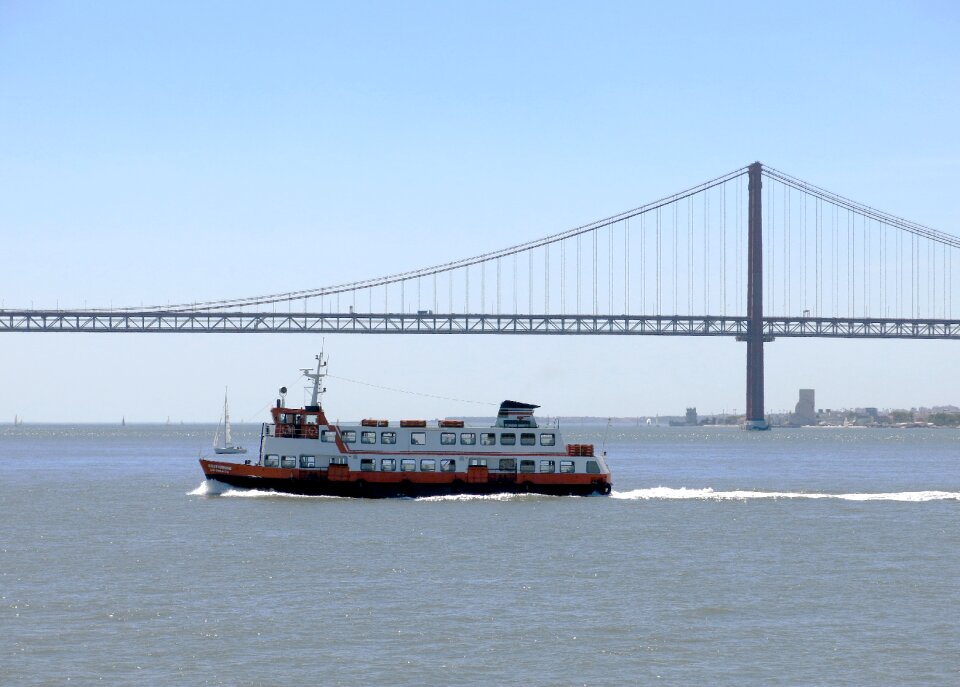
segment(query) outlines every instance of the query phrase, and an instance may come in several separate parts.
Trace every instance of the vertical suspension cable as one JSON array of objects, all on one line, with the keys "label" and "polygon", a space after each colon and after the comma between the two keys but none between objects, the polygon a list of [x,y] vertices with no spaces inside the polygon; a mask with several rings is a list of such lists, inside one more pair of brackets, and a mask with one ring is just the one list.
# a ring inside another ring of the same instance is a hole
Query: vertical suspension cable
[{"label": "vertical suspension cable", "polygon": [[562,240],[560,243],[560,309],[561,316],[565,314],[565,302],[566,280],[566,263],[565,252],[566,240]]},{"label": "vertical suspension cable", "polygon": [[646,308],[645,293],[645,289],[647,277],[646,262],[645,263],[646,253],[645,246],[646,242],[645,225],[646,213],[641,214],[640,254],[641,266],[640,283],[641,315],[649,314]]},{"label": "vertical suspension cable", "polygon": [[846,296],[847,304],[847,311],[848,317],[854,317],[852,295],[853,297],[853,290],[851,286],[853,276],[852,273],[853,269],[851,257],[852,253],[851,227],[852,219],[851,210],[847,210],[847,239],[846,256],[847,288]]},{"label": "vertical suspension cable", "polygon": [[831,266],[831,271],[833,275],[833,311],[831,314],[835,317],[839,317],[840,313],[840,209],[836,205],[832,205],[830,232],[833,243],[833,260]]},{"label": "vertical suspension cable", "polygon": [[657,214],[656,239],[656,315],[662,315],[661,298],[661,208],[657,207]]},{"label": "vertical suspension cable", "polygon": [[789,282],[790,272],[790,196],[788,188],[784,183],[784,200],[783,204],[785,241],[784,239],[784,274],[783,278],[784,288],[783,304],[785,316],[790,313],[790,284]]},{"label": "vertical suspension cable", "polygon": [[807,247],[809,235],[809,220],[807,208],[808,194],[801,192],[800,219],[800,225],[799,230],[801,235],[800,254],[799,258],[800,264],[800,304],[801,310],[808,310],[807,282]]},{"label": "vertical suspension cable", "polygon": [[545,275],[544,280],[544,314],[550,314],[550,246],[551,244],[548,243],[544,245],[544,271]]},{"label": "vertical suspension cable", "polygon": [[745,313],[745,306],[743,305],[742,280],[742,273],[743,269],[742,260],[742,218],[741,214],[742,210],[742,175],[737,177],[736,201],[736,291],[735,301],[737,313]]},{"label": "vertical suspension cable", "polygon": [[911,233],[911,314],[911,318],[917,318],[917,300],[916,287],[915,287],[917,278],[916,271],[916,236]]},{"label": "vertical suspension cable", "polygon": [[885,302],[885,294],[886,284],[885,277],[886,273],[885,266],[885,230],[883,221],[878,221],[878,252],[879,258],[878,263],[879,271],[878,276],[879,280],[878,299],[878,309],[879,317],[886,317]]},{"label": "vertical suspension cable", "polygon": [[528,264],[528,278],[527,282],[528,296],[528,315],[533,315],[533,248],[527,250]]},{"label": "vertical suspension cable", "polygon": [[771,273],[770,278],[771,290],[769,296],[770,309],[773,311],[776,303],[776,295],[775,290],[777,286],[777,281],[776,277],[777,269],[777,252],[776,201],[776,190],[771,181],[771,188],[769,196],[771,204],[770,213],[770,219],[771,221],[769,231],[770,232],[771,248],[770,252],[771,256],[770,267]]},{"label": "vertical suspension cable", "polygon": [[949,272],[947,266],[947,255],[950,247],[946,245],[942,245],[942,271],[943,277],[942,281],[943,297],[941,309],[942,309],[942,316],[945,320],[948,318],[947,311],[947,283]]},{"label": "vertical suspension cable", "polygon": [[721,185],[720,192],[721,232],[721,261],[720,266],[721,306],[721,315],[726,317],[726,212],[726,181]]},{"label": "vertical suspension cable", "polygon": [[597,230],[595,229],[590,233],[593,237],[593,315],[597,314],[599,298],[597,295]]},{"label": "vertical suspension cable", "polygon": [[678,269],[678,260],[677,256],[678,246],[678,202],[674,200],[673,205],[673,286],[673,315],[679,314],[678,311],[677,293],[678,287],[677,275]]},{"label": "vertical suspension cable", "polygon": [[517,286],[518,274],[518,257],[517,253],[513,253],[513,303],[514,315],[519,314],[518,303],[518,290]]},{"label": "vertical suspension cable", "polygon": [[576,314],[580,315],[582,314],[581,303],[581,236],[579,233],[576,238]]},{"label": "vertical suspension cable", "polygon": [[863,220],[863,246],[864,274],[864,282],[863,289],[864,295],[863,304],[865,317],[870,317],[872,295],[871,288],[871,262],[872,256],[870,248],[871,244],[869,237],[869,219],[864,215]]},{"label": "vertical suspension cable", "polygon": [[630,245],[629,241],[630,235],[630,218],[625,218],[624,239],[624,310],[626,315],[630,315]]},{"label": "vertical suspension cable", "polygon": [[897,242],[896,267],[897,271],[894,274],[897,284],[897,317],[903,317],[903,231],[899,230],[894,235]]},{"label": "vertical suspension cable", "polygon": [[709,195],[709,188],[703,192],[704,201],[703,208],[704,262],[704,315],[709,314],[710,307],[709,304],[710,260]]},{"label": "vertical suspension cable", "polygon": [[821,199],[817,198],[815,202],[815,215],[813,256],[814,270],[813,288],[814,292],[813,297],[814,312],[817,317],[822,316],[823,312],[822,295],[823,266],[822,261],[823,239],[823,206]]},{"label": "vertical suspension cable", "polygon": [[480,263],[481,278],[480,287],[480,310],[481,314],[486,314],[485,302],[486,298],[485,275],[486,260]]},{"label": "vertical suspension cable", "polygon": [[693,202],[692,196],[687,199],[688,205],[688,223],[687,252],[688,264],[687,271],[688,293],[688,315],[693,315],[693,296],[694,292],[693,265],[693,227],[694,223]]},{"label": "vertical suspension cable", "polygon": [[608,235],[608,315],[612,315],[614,311],[613,308],[613,289],[614,237],[614,225],[612,224],[607,227]]},{"label": "vertical suspension cable", "polygon": [[501,258],[499,255],[496,260],[496,314],[498,315],[502,314],[501,301]]}]

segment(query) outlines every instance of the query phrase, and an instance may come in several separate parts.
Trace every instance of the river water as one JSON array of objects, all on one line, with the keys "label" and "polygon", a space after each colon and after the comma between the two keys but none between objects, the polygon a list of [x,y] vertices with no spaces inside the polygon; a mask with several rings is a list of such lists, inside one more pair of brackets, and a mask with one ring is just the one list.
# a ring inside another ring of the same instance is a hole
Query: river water
[{"label": "river water", "polygon": [[[613,496],[580,498],[528,496],[369,501],[269,495],[212,488],[203,481],[196,457],[210,446],[212,426],[44,426],[0,427],[0,685],[422,685],[960,685],[960,432],[954,430],[779,430],[761,434],[722,429],[565,427],[567,441],[605,443],[615,483]],[[259,428],[240,426],[234,438],[256,447]]]}]

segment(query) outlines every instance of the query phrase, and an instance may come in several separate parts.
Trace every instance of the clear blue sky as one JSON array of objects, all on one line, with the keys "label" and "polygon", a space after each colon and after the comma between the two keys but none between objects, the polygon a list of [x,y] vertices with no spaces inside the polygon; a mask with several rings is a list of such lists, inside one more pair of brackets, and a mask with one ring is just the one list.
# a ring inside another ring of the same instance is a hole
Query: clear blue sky
[{"label": "clear blue sky", "polygon": [[[960,11],[955,3],[474,3],[6,2],[0,4],[0,293],[4,307],[75,307],[202,300],[315,287],[435,264],[547,235],[642,203],[757,160],[888,211],[948,232],[960,233],[956,191],[960,170]],[[335,375],[446,396],[491,401],[509,397],[541,403],[547,413],[614,415],[743,409],[745,350],[733,340],[327,336]],[[318,339],[298,336],[86,336],[37,334],[0,337],[0,419],[57,420],[216,420],[222,387],[229,383],[236,415],[250,420],[319,348]],[[818,407],[960,403],[953,342],[778,341],[767,348],[768,409],[792,408],[798,387],[816,387]],[[482,413],[483,407],[405,396],[331,380],[327,403],[335,417]]]}]

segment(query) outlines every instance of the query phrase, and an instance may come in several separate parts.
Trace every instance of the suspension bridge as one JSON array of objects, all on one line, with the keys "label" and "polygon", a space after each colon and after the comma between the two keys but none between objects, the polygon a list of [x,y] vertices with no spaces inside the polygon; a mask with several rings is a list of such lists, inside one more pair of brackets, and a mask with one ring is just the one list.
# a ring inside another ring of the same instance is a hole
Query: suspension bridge
[{"label": "suspension bridge", "polygon": [[142,307],[97,308],[78,310],[0,309],[0,332],[180,333],[314,333],[729,336],[747,343],[747,428],[766,428],[763,407],[763,345],[777,337],[960,339],[960,320],[954,317],[953,253],[960,248],[960,238],[870,207],[756,162],[711,180],[631,210],[540,239],[440,265],[333,286],[250,297]]}]

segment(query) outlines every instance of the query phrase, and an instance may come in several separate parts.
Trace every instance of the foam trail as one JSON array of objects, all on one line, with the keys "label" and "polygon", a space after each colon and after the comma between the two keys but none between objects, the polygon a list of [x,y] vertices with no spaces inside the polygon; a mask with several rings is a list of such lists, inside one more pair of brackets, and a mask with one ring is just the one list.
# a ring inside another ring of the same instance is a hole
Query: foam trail
[{"label": "foam trail", "polygon": [[527,500],[549,498],[556,498],[548,495],[536,494],[497,493],[495,494],[466,494],[442,495],[416,498],[416,502],[464,501],[512,501]]},{"label": "foam trail", "polygon": [[239,489],[215,480],[206,480],[195,489],[187,494],[193,496],[215,496],[245,498],[282,498],[305,499],[335,499],[344,497],[320,495],[304,495],[290,494],[271,491],[250,489]]},{"label": "foam trail", "polygon": [[925,491],[879,493],[851,493],[843,494],[792,492],[774,492],[743,490],[727,491],[715,491],[711,488],[694,489],[661,487],[638,489],[625,492],[614,491],[609,498],[627,500],[676,500],[689,499],[712,500],[786,499],[831,499],[853,501],[881,501],[920,502],[944,500],[960,500],[960,492]]}]

